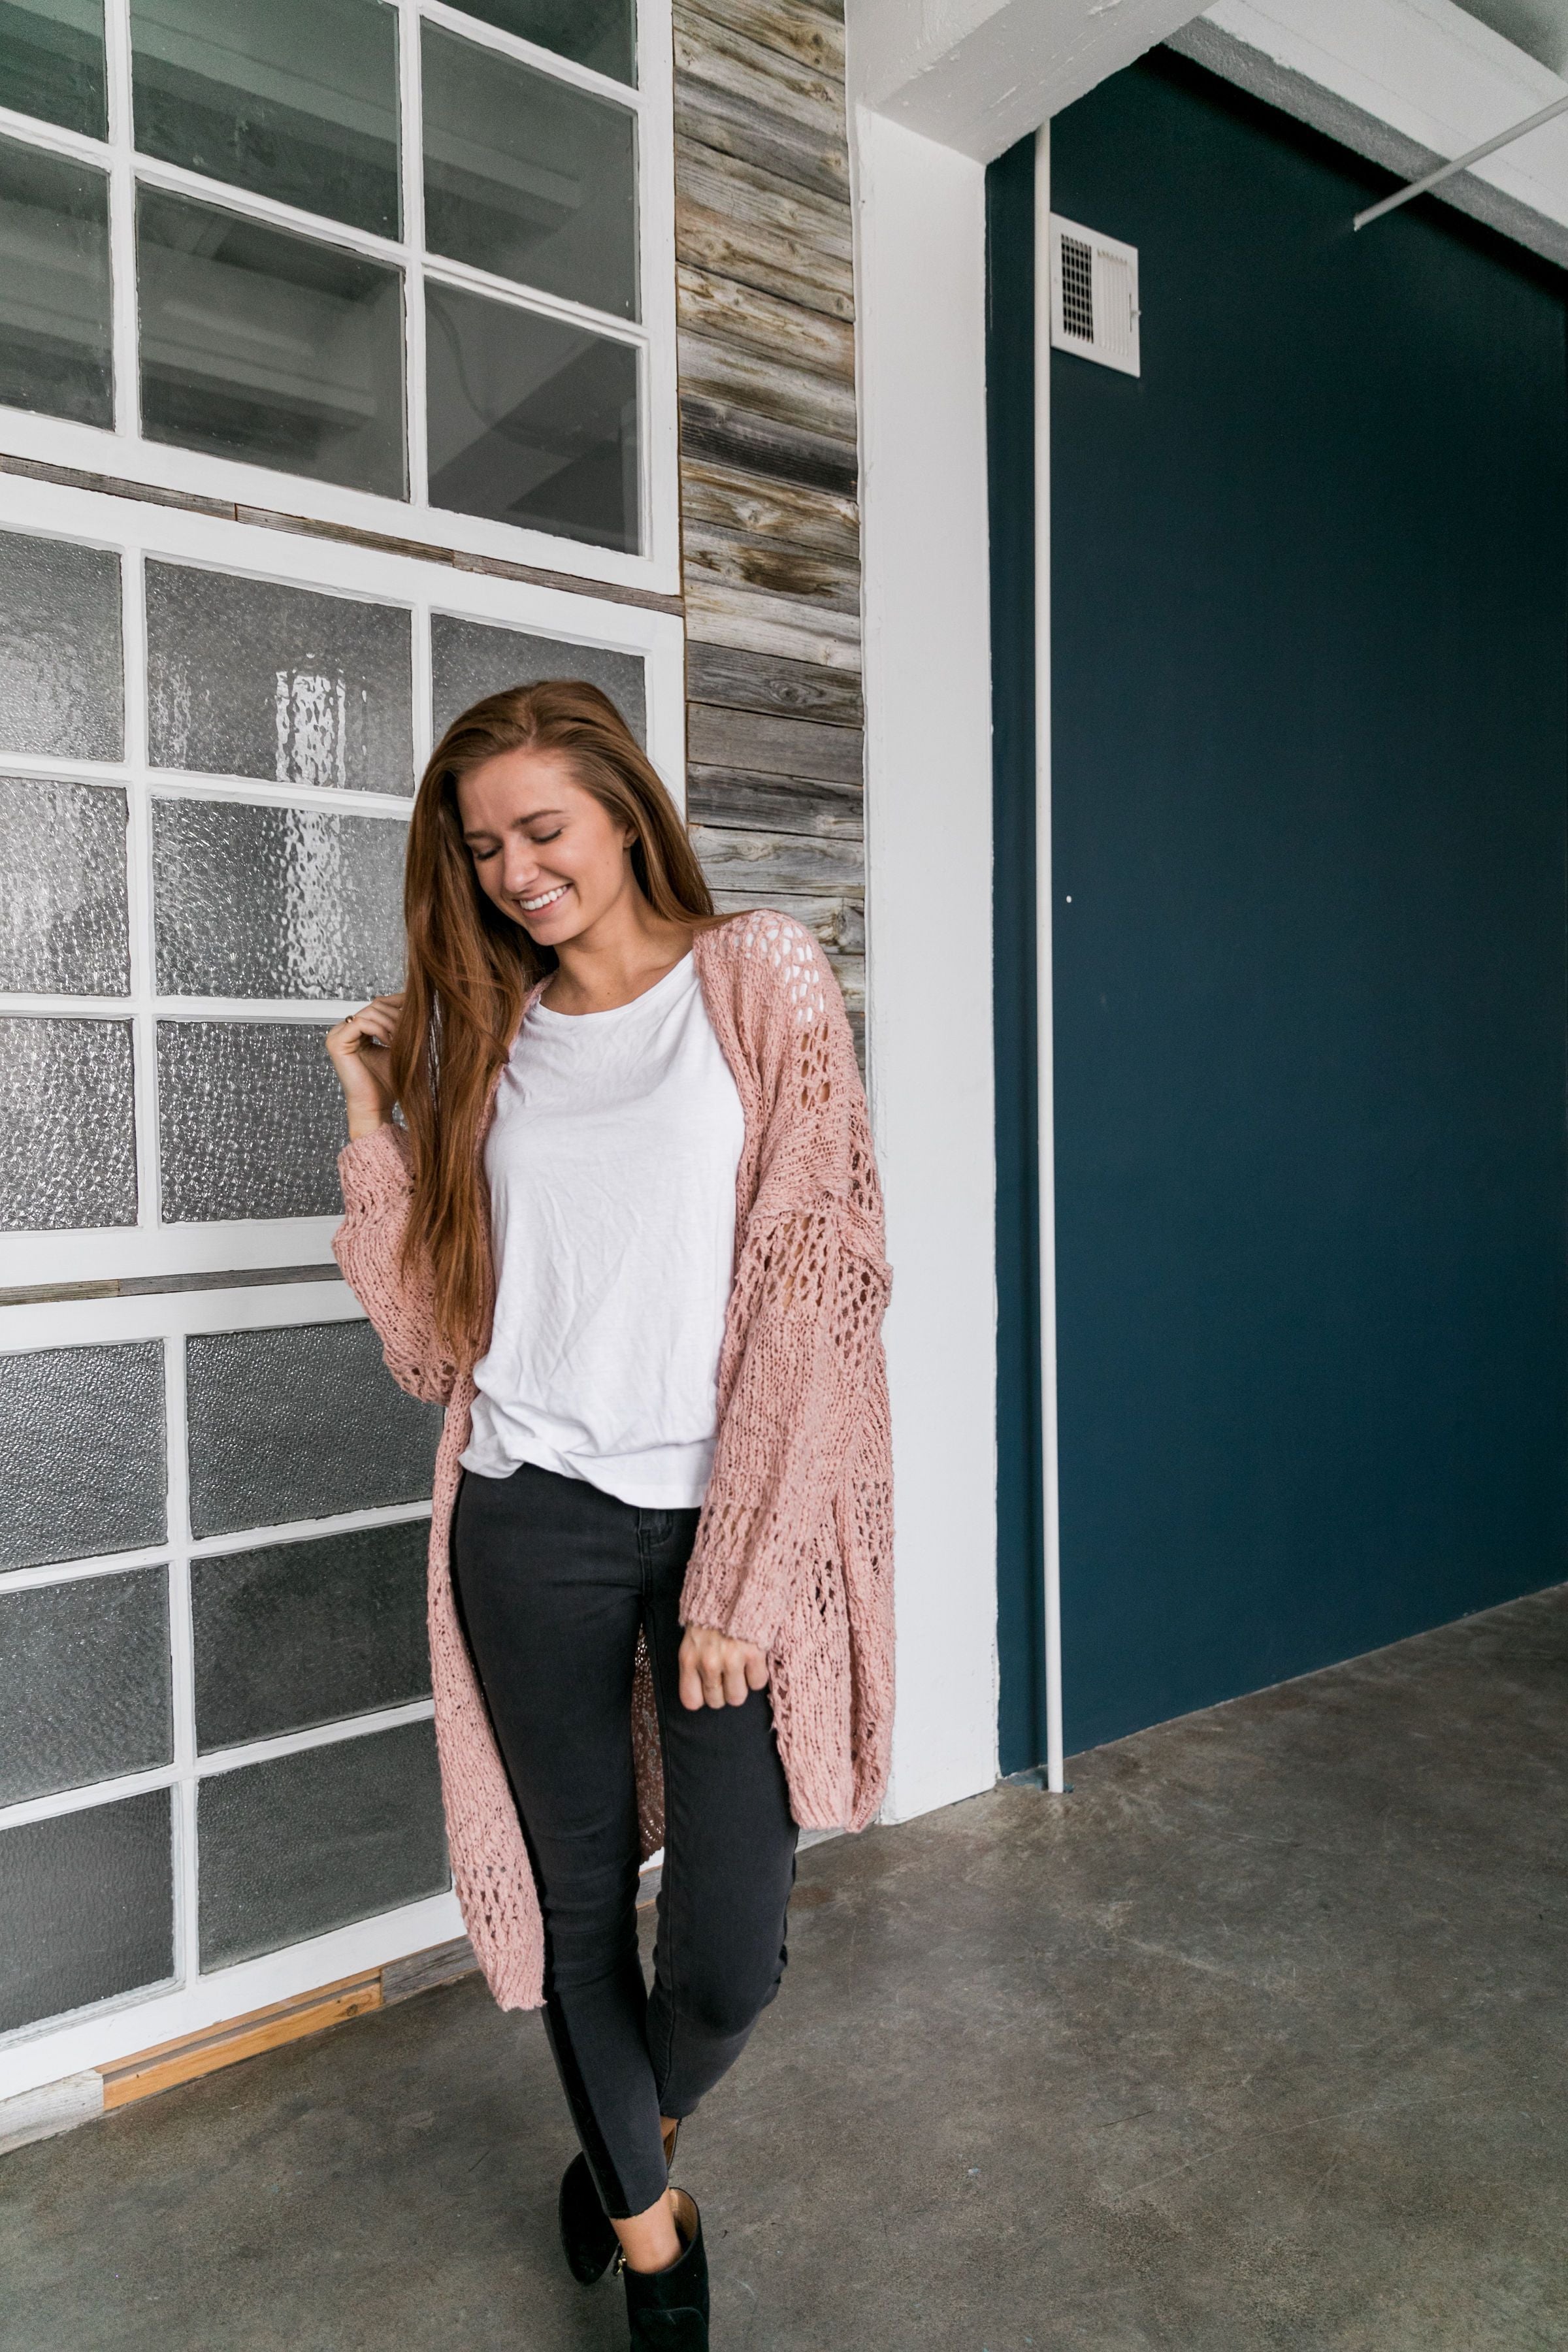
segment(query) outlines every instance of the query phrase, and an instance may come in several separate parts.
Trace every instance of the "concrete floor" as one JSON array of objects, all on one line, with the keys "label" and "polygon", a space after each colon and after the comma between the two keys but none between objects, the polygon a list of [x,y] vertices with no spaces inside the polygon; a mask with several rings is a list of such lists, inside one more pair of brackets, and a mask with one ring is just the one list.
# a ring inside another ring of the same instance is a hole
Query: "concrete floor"
[{"label": "concrete floor", "polygon": [[[683,2142],[678,2171],[705,2206],[720,2352],[1016,2352],[1026,2347],[1172,2352],[1543,2352],[1568,2345],[1568,1897],[1561,1873],[1568,1801],[1568,1587],[1078,1759],[1067,1802],[1011,1789],[804,1857],[785,1992]],[[472,1979],[9,2156],[0,2165],[0,2342],[7,2352],[600,2352],[626,2344],[618,2290],[575,2288],[552,2243],[552,2192],[571,2144],[537,2018],[500,2015]]]}]

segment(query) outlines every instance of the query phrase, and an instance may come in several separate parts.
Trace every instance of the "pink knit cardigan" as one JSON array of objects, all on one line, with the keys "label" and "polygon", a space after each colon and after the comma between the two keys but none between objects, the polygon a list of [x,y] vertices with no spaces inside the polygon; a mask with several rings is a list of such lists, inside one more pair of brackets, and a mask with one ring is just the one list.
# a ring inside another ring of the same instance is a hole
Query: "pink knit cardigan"
[{"label": "pink knit cardigan", "polygon": [[[880,1804],[889,1766],[893,1678],[890,1441],[880,1328],[890,1280],[865,1102],[839,992],[816,940],[791,918],[758,910],[697,935],[694,952],[704,1001],[744,1108],[744,1141],[738,1176],[735,1270],[720,1361],[718,1425],[712,1470],[682,1597],[682,1618],[759,1644],[768,1655],[775,1732],[798,1824],[862,1828]],[[407,1391],[447,1407],[435,1473],[427,1612],[437,1735],[453,1876],[466,1927],[494,1996],[504,2009],[542,2004],[544,1937],[537,1896],[511,1792],[454,1603],[448,1561],[450,1525],[475,1392],[470,1368],[446,1356],[435,1338],[430,1285],[399,1266],[410,1189],[404,1136],[390,1124],[346,1147],[339,1162],[346,1211],[333,1250],[383,1341],[387,1368]],[[662,1843],[662,1777],[647,1655],[638,1658],[633,1725],[644,1857]]]}]

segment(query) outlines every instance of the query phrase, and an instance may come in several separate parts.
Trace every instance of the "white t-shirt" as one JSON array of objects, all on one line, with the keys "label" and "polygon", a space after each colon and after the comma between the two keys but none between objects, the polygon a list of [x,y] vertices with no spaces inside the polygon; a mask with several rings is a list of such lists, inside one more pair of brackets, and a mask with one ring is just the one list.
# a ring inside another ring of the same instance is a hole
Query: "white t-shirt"
[{"label": "white t-shirt", "polygon": [[700,1505],[710,1471],[715,1430],[717,1367],[733,1270],[736,1179],[744,1134],[742,1104],[705,1008],[693,957],[689,954],[640,998],[610,1011],[569,1016],[536,1004],[527,1016],[502,1076],[485,1153],[498,1286],[490,1347],[476,1367],[472,1434],[462,1466],[483,1476],[505,1477],[524,1462],[579,1478],[629,1503],[665,1509]]}]

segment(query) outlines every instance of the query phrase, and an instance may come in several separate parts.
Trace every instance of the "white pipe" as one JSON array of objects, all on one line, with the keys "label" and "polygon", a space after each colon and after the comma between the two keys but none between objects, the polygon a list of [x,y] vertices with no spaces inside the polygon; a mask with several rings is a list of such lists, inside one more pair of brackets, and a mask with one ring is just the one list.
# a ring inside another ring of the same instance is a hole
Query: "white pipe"
[{"label": "white pipe", "polygon": [[1511,128],[1499,133],[1355,215],[1352,226],[1357,231],[1486,157],[1568,110],[1567,94]]},{"label": "white pipe", "polygon": [[1064,1792],[1057,1381],[1053,974],[1052,955],[1050,482],[1049,394],[1051,359],[1049,257],[1049,123],[1036,134],[1034,247],[1035,513],[1034,517],[1036,744],[1036,895],[1038,1250],[1044,1611],[1047,1789],[1058,1795]]}]

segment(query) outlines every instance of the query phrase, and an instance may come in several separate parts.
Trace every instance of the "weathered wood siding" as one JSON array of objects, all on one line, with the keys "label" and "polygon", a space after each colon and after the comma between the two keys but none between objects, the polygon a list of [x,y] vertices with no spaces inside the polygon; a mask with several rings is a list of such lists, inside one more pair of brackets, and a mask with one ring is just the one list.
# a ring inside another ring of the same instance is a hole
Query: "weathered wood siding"
[{"label": "weathered wood siding", "polygon": [[676,183],[684,593],[688,618],[689,811],[700,856],[721,907],[777,903],[810,924],[827,949],[858,1024],[864,1003],[864,865],[854,312],[841,6],[826,0],[676,0]]}]

